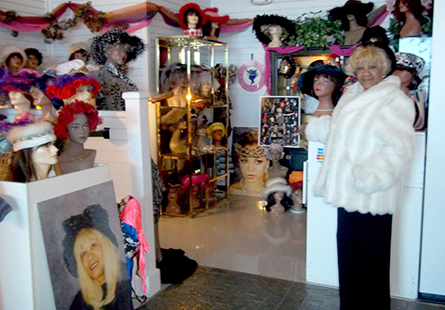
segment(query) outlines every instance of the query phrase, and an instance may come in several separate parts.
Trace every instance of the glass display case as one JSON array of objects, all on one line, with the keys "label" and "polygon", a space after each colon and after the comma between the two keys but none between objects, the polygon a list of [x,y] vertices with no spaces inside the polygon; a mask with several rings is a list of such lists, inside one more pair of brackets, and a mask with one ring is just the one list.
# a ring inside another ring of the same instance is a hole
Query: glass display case
[{"label": "glass display case", "polygon": [[170,36],[156,38],[156,77],[157,95],[151,100],[157,103],[157,128],[158,166],[168,190],[168,203],[161,214],[165,216],[182,216],[193,217],[208,210],[227,203],[229,179],[229,161],[227,139],[227,129],[229,125],[227,95],[228,83],[223,71],[227,72],[228,54],[228,47],[226,43],[206,40],[191,36]]}]

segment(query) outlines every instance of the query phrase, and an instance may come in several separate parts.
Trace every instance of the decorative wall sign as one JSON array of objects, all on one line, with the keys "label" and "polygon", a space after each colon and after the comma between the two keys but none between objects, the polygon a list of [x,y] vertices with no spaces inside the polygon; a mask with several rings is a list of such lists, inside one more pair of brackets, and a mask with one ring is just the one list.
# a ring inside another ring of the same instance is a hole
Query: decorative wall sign
[{"label": "decorative wall sign", "polygon": [[264,65],[259,62],[254,60],[251,60],[244,63],[240,68],[238,72],[238,80],[240,84],[245,90],[253,92],[261,89],[265,84],[265,69]]},{"label": "decorative wall sign", "polygon": [[287,147],[299,147],[300,135],[298,132],[301,122],[300,96],[260,96],[260,118],[259,145],[269,145],[272,143],[277,143]]}]

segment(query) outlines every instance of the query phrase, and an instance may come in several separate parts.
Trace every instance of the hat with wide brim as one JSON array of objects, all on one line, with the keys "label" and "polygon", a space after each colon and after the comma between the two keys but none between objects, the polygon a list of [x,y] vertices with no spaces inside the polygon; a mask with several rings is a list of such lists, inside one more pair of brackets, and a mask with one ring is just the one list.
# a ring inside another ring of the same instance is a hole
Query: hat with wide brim
[{"label": "hat with wide brim", "polygon": [[201,18],[201,22],[199,26],[197,27],[202,27],[206,22],[207,21],[206,16],[203,10],[202,11],[198,4],[194,3],[188,3],[186,4],[180,8],[178,16],[178,20],[179,24],[182,29],[186,30],[188,29],[188,25],[184,23],[184,19],[185,15],[190,9],[195,10],[197,11]]},{"label": "hat with wide brim", "polygon": [[396,52],[395,55],[396,61],[396,65],[402,67],[415,70],[415,71],[419,77],[425,65],[425,61],[420,57],[414,54],[402,52]]},{"label": "hat with wide brim", "polygon": [[129,45],[130,47],[127,53],[126,63],[130,62],[134,60],[143,53],[145,49],[145,45],[139,37],[135,36],[131,36],[126,32],[122,30],[111,30],[101,35],[97,36],[92,39],[91,48],[91,54],[95,62],[100,65],[104,65],[107,60],[105,50],[108,45],[125,44]]},{"label": "hat with wide brim", "polygon": [[315,76],[320,75],[325,75],[337,77],[340,81],[340,82],[345,80],[347,76],[338,68],[334,66],[330,65],[318,65],[310,68],[304,73],[300,75],[297,84],[298,90],[302,93],[307,95],[311,95],[313,90],[313,81]]},{"label": "hat with wide brim", "polygon": [[218,12],[218,8],[208,8],[203,11],[206,18],[208,22],[214,22],[224,24],[228,22],[230,18],[229,15],[219,15]]},{"label": "hat with wide brim", "polygon": [[48,122],[41,122],[37,123],[30,124],[23,126],[17,126],[13,128],[9,131],[7,135],[7,139],[13,146],[14,153],[20,150],[27,149],[42,145],[56,140],[53,130],[53,126]]},{"label": "hat with wide brim", "polygon": [[291,21],[285,17],[274,14],[269,15],[265,14],[263,15],[257,15],[254,19],[253,26],[252,26],[258,40],[264,44],[267,44],[271,42],[271,39],[266,35],[262,26],[269,25],[276,25],[282,27],[283,30],[287,32],[287,37],[291,36],[295,34],[295,27]]},{"label": "hat with wide brim", "polygon": [[289,198],[293,190],[292,189],[290,185],[289,186],[286,179],[280,177],[276,177],[268,180],[265,185],[265,187],[263,191],[263,197],[266,198],[269,194],[277,192],[281,192],[285,193]]},{"label": "hat with wide brim", "polygon": [[65,232],[65,236],[62,242],[63,248],[63,255],[65,263],[71,275],[77,278],[77,267],[76,260],[74,256],[74,246],[77,235],[83,228],[92,228],[96,229],[105,235],[117,248],[118,245],[116,237],[109,227],[108,212],[98,204],[87,206],[82,214],[72,216],[63,222],[62,226]]},{"label": "hat with wide brim", "polygon": [[9,45],[11,46],[6,46],[1,49],[0,52],[0,65],[5,65],[6,68],[6,64],[4,64],[7,59],[11,54],[16,53],[20,54],[22,56],[23,60],[21,67],[18,69],[22,69],[26,63],[27,59],[27,56],[24,50],[24,49],[21,48],[13,45]]},{"label": "hat with wide brim", "polygon": [[353,0],[349,0],[341,7],[337,7],[329,11],[329,15],[332,19],[336,20],[337,19],[341,19],[345,16],[351,14],[355,16],[365,16],[370,13],[373,9],[375,5],[371,2],[367,3],[363,3],[360,1]]}]

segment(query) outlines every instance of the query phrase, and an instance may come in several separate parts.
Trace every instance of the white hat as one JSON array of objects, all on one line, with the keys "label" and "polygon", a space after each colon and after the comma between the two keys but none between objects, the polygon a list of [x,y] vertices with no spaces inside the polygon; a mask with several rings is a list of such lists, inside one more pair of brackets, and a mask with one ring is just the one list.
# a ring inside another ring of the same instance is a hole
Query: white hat
[{"label": "white hat", "polygon": [[70,54],[72,54],[82,49],[86,51],[90,51],[89,50],[90,45],[86,42],[77,42],[79,43],[75,43],[69,46]]},{"label": "white hat", "polygon": [[53,126],[48,122],[43,122],[41,123],[35,123],[23,126],[18,126],[11,129],[8,133],[7,138],[10,143],[13,144],[13,149],[15,152],[24,149],[26,149],[52,142],[56,140],[56,137],[53,132]]},{"label": "white hat", "polygon": [[11,54],[16,53],[20,54],[23,58],[23,60],[22,64],[20,68],[21,69],[23,68],[28,58],[24,50],[24,49],[21,48],[13,45],[9,45],[11,46],[6,46],[1,49],[0,52],[0,64],[3,65],[7,59]]},{"label": "white hat", "polygon": [[270,194],[276,192],[282,192],[286,194],[288,196],[290,196],[292,192],[292,189],[290,185],[289,186],[287,180],[281,177],[277,177],[275,178],[269,179],[266,183],[263,192],[263,197],[265,198]]}]

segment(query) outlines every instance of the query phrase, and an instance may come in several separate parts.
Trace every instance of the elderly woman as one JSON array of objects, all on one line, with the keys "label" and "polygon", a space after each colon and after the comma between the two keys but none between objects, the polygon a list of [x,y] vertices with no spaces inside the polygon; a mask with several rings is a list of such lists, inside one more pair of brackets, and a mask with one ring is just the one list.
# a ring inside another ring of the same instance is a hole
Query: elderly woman
[{"label": "elderly woman", "polygon": [[325,202],[338,208],[338,222],[337,239],[341,309],[390,309],[390,289],[389,278],[392,214],[400,208],[403,175],[414,153],[414,131],[412,126],[415,114],[413,104],[400,89],[400,78],[389,75],[392,64],[385,50],[374,45],[356,47],[349,60],[350,64],[357,77],[358,82],[349,87],[336,106],[331,116],[312,117],[305,131],[309,140],[325,143],[325,158],[313,190],[315,195],[323,197]]}]

